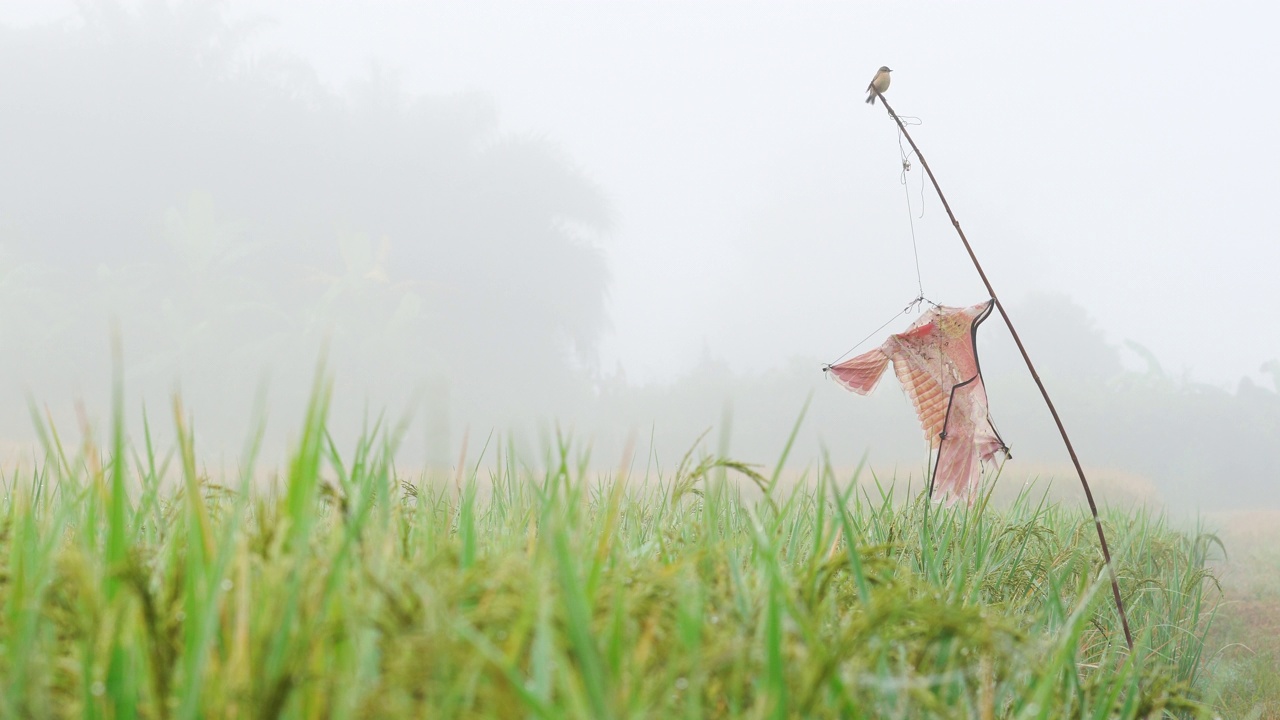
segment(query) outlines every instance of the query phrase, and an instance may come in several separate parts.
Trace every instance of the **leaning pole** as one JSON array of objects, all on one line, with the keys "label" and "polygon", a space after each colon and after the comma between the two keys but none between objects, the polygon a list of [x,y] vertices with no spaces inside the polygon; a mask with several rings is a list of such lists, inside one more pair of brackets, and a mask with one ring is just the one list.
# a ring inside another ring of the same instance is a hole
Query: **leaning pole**
[{"label": "leaning pole", "polygon": [[1082,486],[1094,521],[1104,560],[1109,575],[1114,601],[1122,626],[1128,648],[1132,652],[1133,640],[1111,555],[1094,498],[1080,462],[1063,423],[1014,326],[977,258],[928,163],[902,121],[886,100],[883,94],[872,85],[869,89],[883,104],[886,110],[919,159],[986,289],[1009,330],[1024,361],[1054,421],[1069,454]]}]

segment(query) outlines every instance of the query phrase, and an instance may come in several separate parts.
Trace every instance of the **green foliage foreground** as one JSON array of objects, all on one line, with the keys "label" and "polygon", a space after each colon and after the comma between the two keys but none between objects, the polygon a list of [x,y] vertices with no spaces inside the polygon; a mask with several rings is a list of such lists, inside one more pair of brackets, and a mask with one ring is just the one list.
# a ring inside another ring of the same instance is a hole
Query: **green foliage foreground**
[{"label": "green foliage foreground", "polygon": [[124,437],[118,400],[112,448],[69,457],[53,428],[41,427],[50,455],[42,470],[6,481],[0,541],[0,710],[5,717],[875,717],[1134,717],[1202,714],[1194,695],[1212,579],[1205,569],[1206,540],[1177,533],[1153,516],[1110,514],[1107,523],[1138,644],[1132,655],[1125,649],[1088,518],[1079,509],[1041,505],[1025,494],[1006,508],[895,502],[890,494],[821,469],[788,487],[720,457],[686,457],[676,472],[592,477],[563,441],[536,467],[523,463],[509,447],[490,451],[485,473],[404,484],[391,466],[396,433],[372,429],[350,454],[341,454],[324,431],[327,392],[317,392],[294,456],[273,490],[232,482],[233,490],[202,476],[179,410],[178,446],[169,456],[153,451],[150,432],[135,452]]}]

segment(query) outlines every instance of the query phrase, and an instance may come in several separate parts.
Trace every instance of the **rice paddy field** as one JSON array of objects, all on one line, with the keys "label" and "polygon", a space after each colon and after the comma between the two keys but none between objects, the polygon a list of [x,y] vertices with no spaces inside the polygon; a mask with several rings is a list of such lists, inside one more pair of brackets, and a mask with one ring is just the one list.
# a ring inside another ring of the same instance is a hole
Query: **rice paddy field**
[{"label": "rice paddy field", "polygon": [[401,476],[394,465],[398,428],[375,425],[352,447],[339,449],[324,430],[328,393],[320,387],[313,398],[290,461],[269,483],[257,482],[252,443],[239,470],[212,477],[203,470],[186,417],[176,407],[177,448],[155,448],[148,427],[125,437],[119,402],[109,439],[75,444],[38,419],[46,460],[35,469],[4,478],[0,523],[0,716],[50,718],[336,717],[527,718],[1035,718],[1268,717],[1266,669],[1251,657],[1217,651],[1252,629],[1218,624],[1222,548],[1215,535],[1174,528],[1156,513],[1106,511],[1104,518],[1136,643],[1127,649],[1088,512],[1026,491],[1010,502],[937,505],[867,475],[843,474],[818,461],[797,481],[696,448],[675,467],[660,469],[643,457],[621,457],[617,472],[593,472],[586,452],[560,437],[539,457],[520,457],[507,442],[492,441],[448,476]]}]

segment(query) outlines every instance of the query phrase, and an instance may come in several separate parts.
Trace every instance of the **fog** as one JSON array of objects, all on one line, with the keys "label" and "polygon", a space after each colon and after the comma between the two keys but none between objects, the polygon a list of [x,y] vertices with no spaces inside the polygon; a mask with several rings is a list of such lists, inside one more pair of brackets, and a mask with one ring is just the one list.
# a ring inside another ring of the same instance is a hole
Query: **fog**
[{"label": "fog", "polygon": [[[1186,507],[1280,506],[1280,334],[1268,311],[1279,304],[1280,218],[1269,209],[1280,188],[1274,29],[1280,12],[1266,4],[1195,6],[1081,3],[1062,8],[992,4],[489,3],[143,2],[5,0],[0,11],[0,425],[6,472],[39,455],[30,408],[73,437],[85,423],[101,436],[109,419],[112,332],[119,332],[131,438],[141,438],[143,407],[160,443],[171,437],[171,397],[179,391],[208,463],[235,461],[260,403],[267,411],[267,459],[278,458],[297,429],[320,361],[334,382],[333,439],[348,448],[362,428],[407,417],[404,467],[446,467],[507,439],[535,462],[559,428],[608,468],[634,443],[638,464],[669,470],[706,429],[705,447],[758,463],[775,462],[805,404],[810,405],[790,461],[797,473],[827,450],[842,469],[865,457],[878,472],[920,481],[926,447],[908,402],[891,376],[871,397],[856,397],[825,380],[820,369],[870,334],[861,351],[909,325],[913,312],[873,334],[919,293],[946,305],[971,305],[986,294],[916,158],[904,174],[899,135],[882,107],[864,105],[865,85],[880,64],[894,68],[889,97],[924,152],[1057,403],[1084,462],[1118,502],[1155,499]],[[994,419],[1015,452],[1006,474],[1070,478],[1060,439],[998,317],[982,326],[979,343]]]}]

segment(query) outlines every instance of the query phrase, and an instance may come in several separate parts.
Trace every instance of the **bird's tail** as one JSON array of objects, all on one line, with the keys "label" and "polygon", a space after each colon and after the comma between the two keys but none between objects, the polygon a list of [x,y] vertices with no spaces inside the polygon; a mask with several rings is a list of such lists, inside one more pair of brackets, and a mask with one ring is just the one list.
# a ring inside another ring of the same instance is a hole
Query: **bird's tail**
[{"label": "bird's tail", "polygon": [[874,90],[869,90],[868,96],[865,103],[875,105],[877,95]]}]

